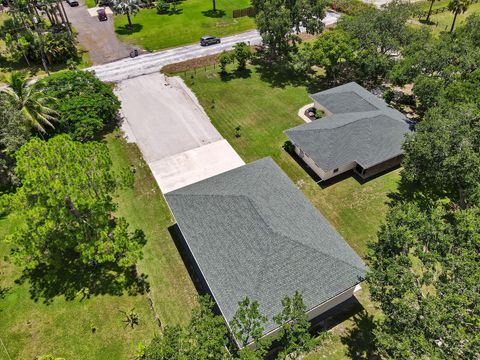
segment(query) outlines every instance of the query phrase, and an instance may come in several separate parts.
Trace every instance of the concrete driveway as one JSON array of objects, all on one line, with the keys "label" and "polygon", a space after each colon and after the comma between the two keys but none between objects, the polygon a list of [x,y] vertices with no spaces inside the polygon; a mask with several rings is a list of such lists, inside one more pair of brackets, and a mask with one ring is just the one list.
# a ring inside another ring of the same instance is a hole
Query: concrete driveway
[{"label": "concrete driveway", "polygon": [[179,77],[167,77],[160,73],[156,73],[122,81],[117,85],[115,92],[121,101],[124,120],[122,127],[129,140],[136,142],[159,185],[161,190],[165,193],[245,164],[229,144],[217,131],[191,91]]},{"label": "concrete driveway", "polygon": [[91,59],[94,64],[103,64],[127,57],[128,57],[133,47],[119,41],[115,33],[113,25],[113,19],[112,14],[108,15],[108,21],[100,22],[97,18],[90,15],[86,6],[84,0],[79,0],[79,7],[70,7],[68,4],[64,4],[65,10],[70,21],[74,27],[78,32],[77,38],[80,43],[89,53]]}]

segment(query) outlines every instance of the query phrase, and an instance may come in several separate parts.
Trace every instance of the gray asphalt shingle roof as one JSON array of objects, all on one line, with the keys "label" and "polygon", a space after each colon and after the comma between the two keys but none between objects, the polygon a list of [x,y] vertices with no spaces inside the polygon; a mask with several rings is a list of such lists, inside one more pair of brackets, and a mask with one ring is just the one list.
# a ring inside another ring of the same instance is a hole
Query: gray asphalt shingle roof
[{"label": "gray asphalt shingle roof", "polygon": [[314,100],[318,102],[333,114],[371,111],[384,109],[388,107],[386,103],[355,82],[350,82],[309,96]]},{"label": "gray asphalt shingle roof", "polygon": [[259,302],[261,310],[269,319],[265,329],[266,334],[277,327],[271,318],[281,311],[281,299],[286,295],[292,295],[297,290],[302,293],[307,308],[311,309],[359,283],[365,276],[365,265],[360,258],[291,181],[269,157],[174,191],[165,195],[177,221],[179,227],[225,319],[230,322],[238,307],[238,302],[246,297]]},{"label": "gray asphalt shingle roof", "polygon": [[[350,83],[310,96],[334,114],[312,122],[284,131],[291,141],[301,149],[322,169],[328,171],[355,161],[365,169],[402,154],[401,146],[406,133],[410,132],[410,127],[405,116],[398,111],[388,107],[386,103],[355,83]],[[327,104],[321,103],[322,99]],[[357,100],[359,96],[362,101]]]}]

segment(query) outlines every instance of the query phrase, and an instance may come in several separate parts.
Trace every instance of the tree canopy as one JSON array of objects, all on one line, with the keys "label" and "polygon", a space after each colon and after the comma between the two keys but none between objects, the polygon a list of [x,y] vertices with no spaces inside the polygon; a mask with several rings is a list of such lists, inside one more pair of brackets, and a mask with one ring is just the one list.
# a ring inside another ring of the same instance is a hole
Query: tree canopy
[{"label": "tree canopy", "polygon": [[390,75],[392,82],[398,85],[413,83],[413,92],[418,100],[420,110],[425,111],[440,104],[466,102],[480,103],[480,98],[477,91],[480,81],[480,38],[477,31],[480,26],[480,15],[472,15],[467,18],[464,24],[452,33],[442,32],[438,37],[434,37],[425,32],[419,33],[417,37],[407,46],[402,51],[403,57],[397,61]]},{"label": "tree canopy", "polygon": [[18,178],[17,178],[14,170],[15,164],[15,152],[28,141],[31,135],[29,126],[25,123],[24,119],[19,111],[13,107],[8,98],[0,95],[0,193],[12,190],[14,185],[18,184]]},{"label": "tree canopy", "polygon": [[7,97],[10,102],[21,114],[27,124],[42,133],[46,133],[45,127],[54,128],[54,123],[57,119],[57,112],[51,107],[57,102],[55,98],[44,93],[35,85],[30,85],[25,72],[13,72],[7,81],[8,86],[4,88],[0,88],[0,91]]},{"label": "tree canopy", "polygon": [[46,94],[50,96],[62,100],[57,102],[55,108],[58,114],[58,120],[56,124],[55,133],[69,133],[74,140],[84,141],[93,139],[103,130],[106,125],[111,124],[116,120],[118,111],[120,107],[120,103],[109,85],[105,84],[99,80],[91,73],[82,71],[64,71],[50,76],[40,81],[37,86]]},{"label": "tree canopy", "polygon": [[[24,267],[27,275],[35,274],[39,280],[31,286],[50,286],[38,290],[38,292],[72,291],[65,295],[74,296],[74,292],[81,289],[98,290],[93,288],[101,282],[102,270],[111,277],[115,271],[120,277],[115,280],[122,282],[123,271],[130,271],[142,256],[142,249],[146,242],[145,236],[141,230],[129,231],[126,220],[115,216],[116,205],[112,198],[116,188],[116,181],[111,169],[111,163],[106,145],[93,142],[84,144],[73,141],[66,135],[61,135],[46,141],[35,138],[20,148],[16,155],[17,164],[16,171],[21,183],[16,192],[8,197],[8,207],[25,220],[7,239],[12,243],[12,256],[16,263]],[[61,277],[76,271],[78,281],[81,270],[99,277],[94,279],[88,277],[78,284],[79,288],[67,289],[53,286],[53,274]],[[48,284],[44,283],[45,277],[41,278],[38,273],[49,274]]]},{"label": "tree canopy", "polygon": [[303,26],[308,34],[314,34],[320,33],[324,27],[322,20],[325,15],[325,3],[321,0],[253,0],[252,4],[257,11],[256,20],[257,27],[263,39],[263,44],[267,47],[268,53],[271,59],[278,59],[287,56],[292,48],[300,39],[297,35]]},{"label": "tree canopy", "polygon": [[370,271],[367,277],[373,300],[379,304],[383,314],[374,332],[380,356],[396,358],[472,359],[479,356],[480,300],[480,171],[480,103],[478,95],[478,50],[479,38],[476,26],[480,23],[480,17],[474,16],[467,19],[465,26],[457,29],[453,34],[443,33],[437,38],[427,37],[426,47],[417,42],[405,48],[404,56],[392,73],[392,78],[404,83],[413,80],[415,94],[426,111],[415,132],[407,138],[404,144],[405,155],[399,190],[392,195],[392,202],[384,224],[378,233],[378,242],[371,244]]}]

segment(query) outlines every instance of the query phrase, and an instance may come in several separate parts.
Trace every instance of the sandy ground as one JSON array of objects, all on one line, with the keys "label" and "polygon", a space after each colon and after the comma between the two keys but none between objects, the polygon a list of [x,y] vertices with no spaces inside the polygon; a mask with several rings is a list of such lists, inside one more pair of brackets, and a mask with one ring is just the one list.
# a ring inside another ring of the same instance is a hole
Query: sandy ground
[{"label": "sandy ground", "polygon": [[108,15],[108,21],[100,22],[97,17],[92,17],[89,13],[84,0],[79,0],[79,7],[71,7],[67,4],[64,4],[65,10],[70,21],[78,33],[77,38],[81,45],[87,49],[91,59],[94,64],[103,64],[127,57],[128,57],[133,47],[129,45],[125,44],[118,40],[114,31],[112,14]]},{"label": "sandy ground", "polygon": [[229,170],[244,164],[240,157],[214,127],[193,93],[186,86],[179,77],[166,77],[160,72],[123,81],[118,84],[115,91],[122,103],[122,113],[124,120],[122,128],[130,142],[136,142],[160,187],[163,193],[167,192]]}]

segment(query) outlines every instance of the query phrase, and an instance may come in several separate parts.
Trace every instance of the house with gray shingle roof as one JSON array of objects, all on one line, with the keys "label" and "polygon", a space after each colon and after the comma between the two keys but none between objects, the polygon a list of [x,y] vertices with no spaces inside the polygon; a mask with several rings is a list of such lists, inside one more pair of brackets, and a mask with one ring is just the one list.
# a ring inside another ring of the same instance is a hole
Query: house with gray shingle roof
[{"label": "house with gray shingle roof", "polygon": [[353,170],[363,178],[367,178],[387,169],[394,167],[400,164],[403,154],[401,146],[406,134],[411,131],[411,126],[405,116],[397,110],[391,108],[383,101],[356,83],[353,82],[311,95],[315,108],[322,110],[327,116],[320,119],[285,131],[286,135],[295,147],[295,152],[321,179],[325,180],[348,171]]},{"label": "house with gray shingle roof", "polygon": [[282,310],[281,299],[287,295],[291,296],[297,291],[301,292],[308,311],[308,318],[313,319],[335,306],[351,298],[365,277],[366,267],[362,260],[276,164],[271,158],[265,158],[168,193],[165,197],[173,213],[182,236],[182,246],[194,262],[199,276],[208,288],[228,326],[238,308],[238,303],[246,297],[259,302],[261,312],[269,318],[263,334],[274,334],[278,329],[272,318]]}]

